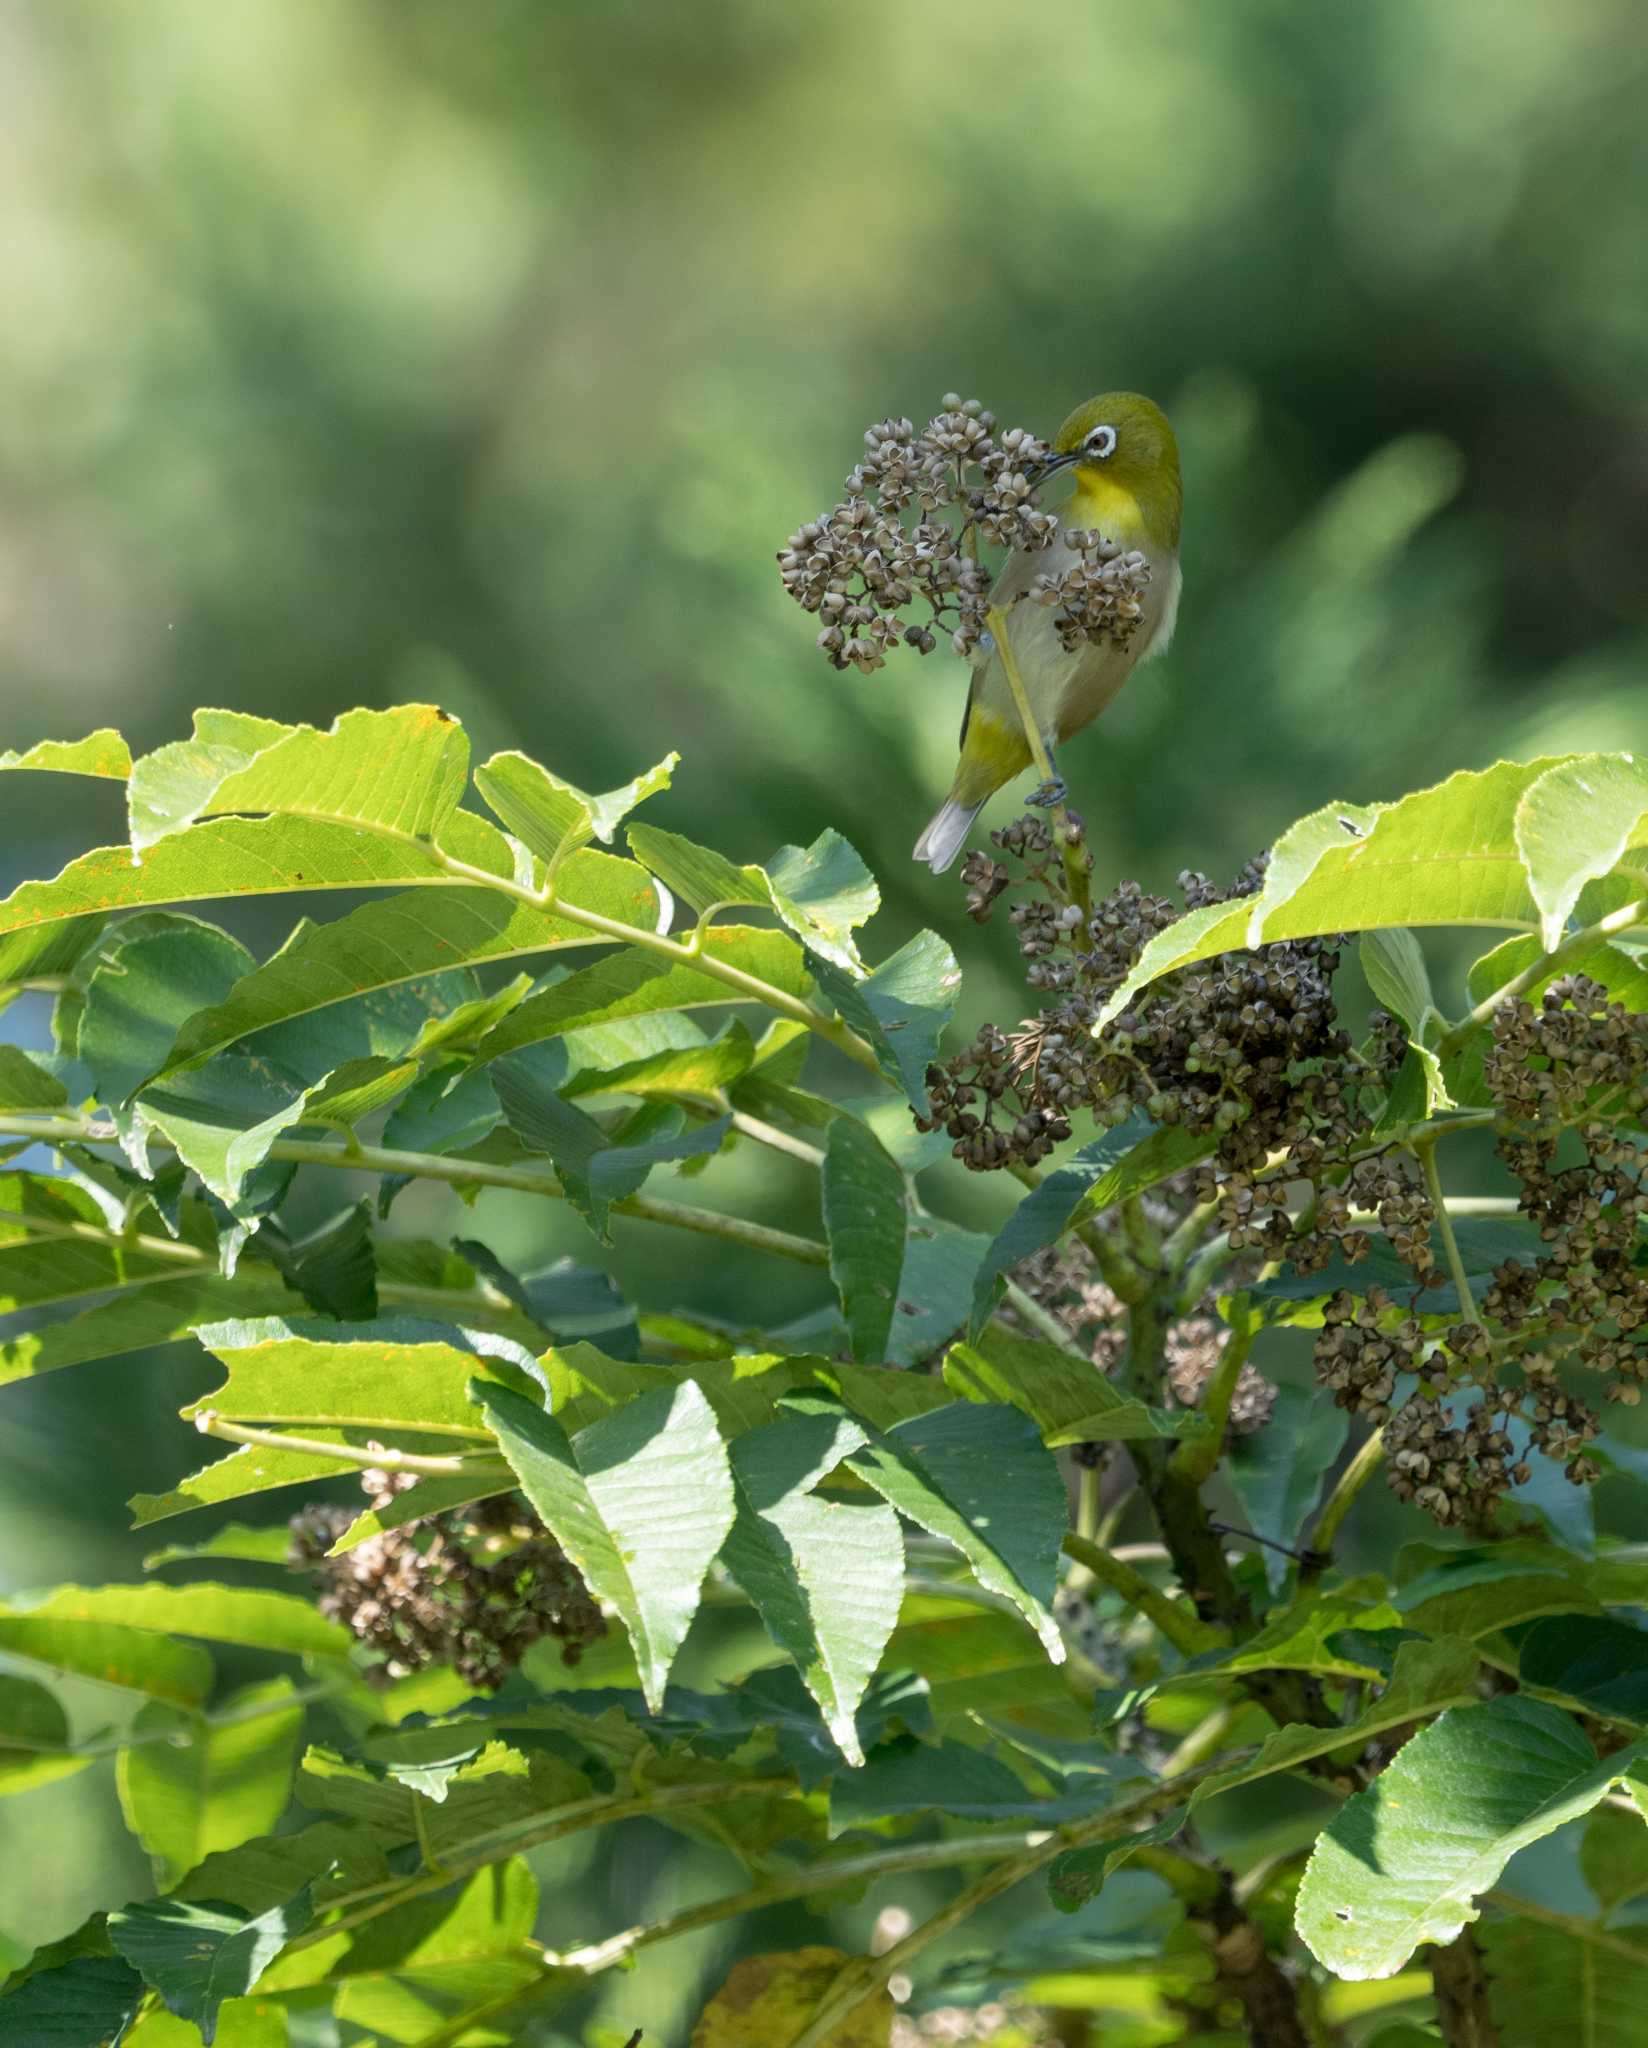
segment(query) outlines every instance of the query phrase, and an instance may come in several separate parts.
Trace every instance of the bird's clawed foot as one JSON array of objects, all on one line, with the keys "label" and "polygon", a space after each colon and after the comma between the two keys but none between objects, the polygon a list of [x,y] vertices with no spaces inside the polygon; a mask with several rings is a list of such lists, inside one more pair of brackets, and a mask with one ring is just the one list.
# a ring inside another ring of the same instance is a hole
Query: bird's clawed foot
[{"label": "bird's clawed foot", "polygon": [[1051,779],[1043,782],[1025,799],[1029,805],[1042,808],[1055,808],[1065,804],[1068,794],[1067,782],[1056,770]]}]

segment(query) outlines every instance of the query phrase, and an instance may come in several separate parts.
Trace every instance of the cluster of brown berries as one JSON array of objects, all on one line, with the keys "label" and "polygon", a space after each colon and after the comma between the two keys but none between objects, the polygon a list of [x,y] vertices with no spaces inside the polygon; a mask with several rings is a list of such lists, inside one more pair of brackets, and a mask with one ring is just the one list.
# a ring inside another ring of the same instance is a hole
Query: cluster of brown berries
[{"label": "cluster of brown berries", "polygon": [[1629,1131],[1648,1107],[1648,1015],[1630,1012],[1591,979],[1575,975],[1552,984],[1537,1007],[1525,1000],[1501,1006],[1483,1073],[1505,1119],[1497,1150],[1520,1184],[1519,1207],[1538,1226],[1544,1249],[1538,1260],[1505,1262],[1483,1300],[1484,1313],[1509,1334],[1548,1346],[1541,1358],[1569,1349],[1583,1366],[1606,1377],[1606,1399],[1637,1406],[1648,1374],[1648,1273],[1636,1260],[1648,1204],[1643,1152]]},{"label": "cluster of brown berries", "polygon": [[[995,417],[977,402],[952,393],[919,433],[908,418],[882,420],[865,431],[866,454],[846,479],[846,496],[828,512],[796,529],[777,556],[784,588],[804,609],[822,620],[817,644],[834,668],[873,672],[900,643],[929,654],[944,634],[958,655],[971,656],[986,631],[993,579],[980,559],[980,545],[1035,553],[1053,548],[1060,521],[1036,502],[1051,449],[1022,427],[997,434]],[[1057,609],[1054,625],[1071,650],[1083,640],[1122,642],[1138,627],[1150,567],[1140,553],[1121,549],[1096,532],[1065,534],[1055,570],[1034,580],[1017,596]],[[927,607],[913,622],[904,613],[913,603]]]},{"label": "cluster of brown berries", "polygon": [[[319,1611],[348,1628],[377,1659],[370,1674],[385,1683],[433,1665],[449,1666],[476,1691],[496,1691],[533,1643],[546,1636],[559,1637],[563,1662],[576,1665],[586,1644],[606,1634],[606,1623],[575,1569],[520,1497],[504,1494],[386,1531],[333,1558],[326,1552],[356,1517],[348,1507],[311,1506],[292,1519],[288,1563],[317,1574]],[[411,1475],[369,1469],[360,1476],[370,1506],[383,1511],[414,1481]]]},{"label": "cluster of brown berries", "polygon": [[[1012,1034],[987,1024],[960,1053],[928,1069],[929,1127],[947,1130],[958,1158],[978,1170],[1037,1162],[1069,1134],[1077,1111],[1113,1128],[1136,1110],[1211,1138],[1214,1150],[1197,1174],[1196,1198],[1213,1202],[1235,1248],[1324,1264],[1338,1246],[1354,1258],[1368,1241],[1351,1223],[1352,1207],[1371,1204],[1420,1238],[1429,1222],[1422,1191],[1391,1166],[1370,1161],[1349,1188],[1338,1185],[1360,1136],[1359,1075],[1348,1035],[1339,1028],[1332,984],[1340,956],[1333,940],[1307,939],[1222,955],[1167,976],[1095,1034],[1098,1016],[1147,943],[1181,915],[1181,907],[1125,881],[1086,915],[1070,898],[1062,859],[1046,821],[1030,815],[991,835],[1000,857],[974,853],[962,869],[969,913],[982,923],[1007,893],[1028,985],[1047,1002]],[[1261,886],[1266,863],[1260,858],[1222,891],[1194,872],[1178,878],[1185,909],[1249,896]],[[1315,1190],[1315,1211],[1302,1237],[1288,1213],[1289,1182]]]}]

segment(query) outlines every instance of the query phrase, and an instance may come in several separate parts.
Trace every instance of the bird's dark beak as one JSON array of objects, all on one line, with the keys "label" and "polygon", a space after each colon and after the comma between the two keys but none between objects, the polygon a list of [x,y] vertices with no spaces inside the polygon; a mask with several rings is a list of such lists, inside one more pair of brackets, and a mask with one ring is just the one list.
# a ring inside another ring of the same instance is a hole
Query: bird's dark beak
[{"label": "bird's dark beak", "polygon": [[1079,449],[1051,455],[1041,466],[1037,473],[1036,480],[1038,485],[1076,462],[1080,453]]}]

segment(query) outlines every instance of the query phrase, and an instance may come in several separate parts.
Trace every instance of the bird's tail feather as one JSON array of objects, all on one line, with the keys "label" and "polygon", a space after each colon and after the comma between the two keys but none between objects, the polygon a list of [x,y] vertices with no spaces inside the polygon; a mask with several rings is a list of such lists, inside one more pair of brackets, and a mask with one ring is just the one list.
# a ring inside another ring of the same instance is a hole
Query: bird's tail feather
[{"label": "bird's tail feather", "polygon": [[935,874],[943,873],[951,866],[962,848],[973,822],[983,807],[983,801],[971,804],[962,803],[952,796],[938,810],[918,840],[913,851],[914,859],[927,863]]}]

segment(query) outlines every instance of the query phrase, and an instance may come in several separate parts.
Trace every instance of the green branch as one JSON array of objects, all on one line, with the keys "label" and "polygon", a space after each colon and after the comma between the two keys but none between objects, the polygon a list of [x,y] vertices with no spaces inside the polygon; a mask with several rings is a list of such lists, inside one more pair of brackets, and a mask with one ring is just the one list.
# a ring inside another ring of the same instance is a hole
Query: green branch
[{"label": "green branch", "polygon": [[1154,1624],[1170,1644],[1188,1658],[1223,1643],[1223,1633],[1209,1627],[1114,1554],[1075,1532],[1067,1532],[1062,1541],[1063,1552]]},{"label": "green branch", "polygon": [[[267,1156],[296,1163],[438,1180],[454,1187],[493,1187],[565,1200],[565,1190],[553,1174],[529,1168],[396,1149],[356,1142],[342,1144],[296,1139],[278,1139],[270,1145]],[[828,1249],[823,1243],[739,1217],[638,1193],[611,1203],[612,1213],[667,1225],[808,1265],[828,1267]],[[72,1143],[115,1147],[120,1143],[115,1128],[85,1118],[0,1116],[0,1135],[25,1137],[50,1146]],[[151,1150],[176,1151],[155,1133],[150,1138]]]}]

